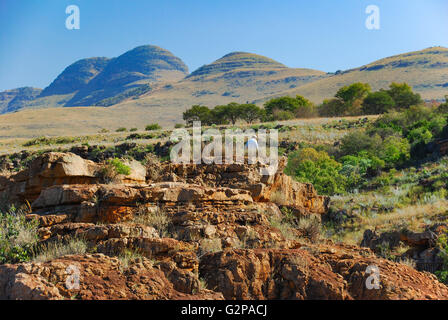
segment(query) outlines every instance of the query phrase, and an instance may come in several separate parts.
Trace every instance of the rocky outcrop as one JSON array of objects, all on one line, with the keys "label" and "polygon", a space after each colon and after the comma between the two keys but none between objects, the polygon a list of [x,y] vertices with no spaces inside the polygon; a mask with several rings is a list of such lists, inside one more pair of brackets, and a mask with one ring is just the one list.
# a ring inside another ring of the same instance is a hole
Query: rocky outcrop
[{"label": "rocky outcrop", "polygon": [[364,234],[361,246],[370,248],[376,252],[379,252],[383,247],[392,250],[401,245],[408,246],[410,249],[397,259],[409,258],[415,261],[417,269],[421,271],[435,272],[443,266],[443,260],[440,256],[440,251],[437,245],[437,240],[440,235],[446,234],[448,227],[446,224],[434,224],[436,225],[428,226],[423,232],[414,232],[407,230],[395,231],[382,233],[380,234],[371,230],[366,230]]},{"label": "rocky outcrop", "polygon": [[[419,272],[407,266],[378,258],[371,249],[334,244],[311,235],[320,229],[320,216],[326,213],[329,199],[318,195],[312,185],[299,183],[282,173],[282,162],[279,172],[271,176],[260,175],[260,165],[176,165],[165,163],[156,168],[161,175],[153,174],[155,167],[142,170],[141,164],[128,162],[132,170],[130,176],[122,177],[114,184],[101,184],[97,174],[104,166],[71,154],[49,153],[34,160],[29,169],[9,177],[4,177],[3,194],[19,200],[29,200],[31,213],[25,217],[38,223],[39,247],[64,246],[72,240],[82,241],[88,254],[62,256],[58,255],[36,262],[0,266],[0,299],[342,299],[448,299],[448,288],[431,275]],[[369,290],[365,284],[369,279],[368,266],[378,266],[380,278],[379,288]],[[69,266],[75,266],[80,273],[80,288],[70,289],[66,284]],[[406,233],[407,241],[421,246],[432,242],[428,236]],[[379,241],[373,233],[363,244],[370,246]],[[297,222],[308,218],[302,226]],[[391,235],[399,241],[401,236]]]},{"label": "rocky outcrop", "polygon": [[[353,299],[370,300],[431,299],[448,299],[448,288],[436,280],[435,276],[427,273],[421,273],[407,266],[379,258],[370,251],[347,246],[323,245],[312,245],[290,250],[267,249],[247,250],[231,250],[208,255],[201,261],[200,272],[201,276],[205,277],[211,287],[215,287],[228,299],[326,299],[349,300]],[[369,290],[366,284],[369,280],[370,274],[366,269],[370,266],[376,266],[379,271],[379,285],[378,289],[373,288]]]},{"label": "rocky outcrop", "polygon": [[302,213],[323,214],[328,211],[329,201],[329,197],[318,195],[312,184],[306,184],[297,182],[283,173],[286,159],[281,157],[277,172],[272,175],[262,175],[260,169],[265,166],[260,164],[252,165],[234,163],[218,165],[213,164],[207,165],[208,164],[189,165],[165,163],[160,171],[166,173],[157,178],[156,181],[180,181],[192,184],[197,184],[212,187],[220,186],[248,190],[255,201],[260,202],[272,202],[282,206],[288,206],[294,208]]},{"label": "rocky outcrop", "polygon": [[[72,153],[67,153],[49,152],[33,160],[27,169],[15,174],[7,176],[0,176],[0,196],[5,197],[11,202],[24,201],[31,203],[36,200],[43,191],[52,186],[75,185],[93,185],[99,182],[99,173],[103,166],[92,161],[86,160]],[[130,167],[130,174],[126,176],[122,175],[117,177],[117,183],[140,184],[145,184],[146,170],[139,162],[133,161],[129,161],[125,164]]]},{"label": "rocky outcrop", "polygon": [[[203,290],[193,294],[183,293],[175,289],[173,283],[168,280],[163,271],[149,260],[144,258],[133,263],[125,270],[120,270],[120,260],[99,254],[80,256],[68,256],[45,263],[32,263],[16,265],[6,265],[0,266],[0,299],[41,300],[53,299],[64,300],[78,299],[89,300],[122,300],[127,299],[164,300],[183,299],[187,300],[206,299],[218,300],[223,298],[222,294],[208,290]],[[75,272],[79,272],[79,288],[75,284],[75,278],[71,279]]]}]

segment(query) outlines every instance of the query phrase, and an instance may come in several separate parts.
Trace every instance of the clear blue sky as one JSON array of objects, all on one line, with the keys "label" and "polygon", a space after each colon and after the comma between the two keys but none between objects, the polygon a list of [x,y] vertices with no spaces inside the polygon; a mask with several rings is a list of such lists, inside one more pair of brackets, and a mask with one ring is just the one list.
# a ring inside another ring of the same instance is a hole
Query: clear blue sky
[{"label": "clear blue sky", "polygon": [[[67,66],[78,59],[95,56],[115,57],[137,46],[145,44],[154,44],[169,50],[182,59],[192,71],[204,64],[209,63],[232,51],[247,51],[267,56],[292,67],[302,67],[333,71],[360,66],[383,57],[438,45],[448,47],[448,0],[130,0],[0,0],[0,91],[23,86],[45,87]],[[372,3],[381,9],[381,29],[373,31],[365,29],[366,7]],[[66,30],[65,25],[66,16],[65,9],[70,4],[78,5],[81,13],[81,30]]]}]

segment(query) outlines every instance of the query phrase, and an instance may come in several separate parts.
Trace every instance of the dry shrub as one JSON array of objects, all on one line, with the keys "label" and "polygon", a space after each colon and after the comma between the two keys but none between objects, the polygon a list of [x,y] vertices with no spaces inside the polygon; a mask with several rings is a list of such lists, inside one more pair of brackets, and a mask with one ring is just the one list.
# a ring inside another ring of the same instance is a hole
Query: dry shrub
[{"label": "dry shrub", "polygon": [[167,213],[158,207],[154,207],[140,206],[137,213],[134,217],[133,222],[136,223],[141,224],[152,227],[158,232],[161,237],[165,237],[169,234],[168,229],[170,225],[171,220]]},{"label": "dry shrub", "polygon": [[147,178],[152,181],[158,181],[158,180],[162,175],[162,170],[161,163],[158,157],[152,153],[148,153],[145,157],[144,162],[145,165],[147,170]]},{"label": "dry shrub", "polygon": [[64,242],[51,242],[47,244],[40,247],[39,253],[32,259],[36,262],[44,262],[48,261],[65,256],[70,255],[82,255],[86,253],[88,246],[87,242],[83,239],[77,238],[73,238],[68,241]]}]

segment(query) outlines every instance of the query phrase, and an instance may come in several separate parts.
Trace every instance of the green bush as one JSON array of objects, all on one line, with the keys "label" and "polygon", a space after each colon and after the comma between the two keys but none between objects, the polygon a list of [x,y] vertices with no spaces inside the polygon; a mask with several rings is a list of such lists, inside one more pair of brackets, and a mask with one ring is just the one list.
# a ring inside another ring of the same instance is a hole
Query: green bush
[{"label": "green bush", "polygon": [[119,128],[115,131],[118,132],[126,132],[127,130],[127,128],[122,127],[120,128]]},{"label": "green bush", "polygon": [[298,181],[306,183],[312,183],[318,192],[322,194],[329,195],[340,194],[345,192],[345,188],[347,181],[346,177],[339,172],[342,166],[336,161],[329,156],[326,152],[322,151],[319,152],[312,148],[304,148],[290,154],[285,172],[287,174],[295,177]]},{"label": "green bush", "polygon": [[410,145],[407,139],[394,136],[392,136],[385,139],[378,150],[378,157],[385,162],[387,166],[392,167],[403,164],[410,159]]},{"label": "green bush", "polygon": [[360,131],[356,131],[348,134],[342,138],[341,143],[341,150],[343,155],[357,155],[359,152],[364,151],[376,153],[382,142],[381,136],[377,135],[371,136],[364,132]]},{"label": "green bush", "polygon": [[27,221],[26,218],[25,212],[19,209],[12,207],[6,213],[0,212],[0,264],[25,262],[31,260],[36,245],[38,241],[38,225],[37,221]]},{"label": "green bush", "polygon": [[162,127],[158,124],[154,123],[154,124],[147,125],[145,128],[146,131],[153,131],[162,129]]},{"label": "green bush", "polygon": [[344,175],[347,179],[347,186],[351,191],[361,186],[367,177],[376,176],[381,170],[385,166],[385,162],[377,157],[366,152],[362,151],[355,155],[348,155],[341,158],[342,166],[340,173]]},{"label": "green bush", "polygon": [[363,114],[369,115],[370,114],[382,114],[387,112],[391,110],[395,107],[395,102],[386,91],[381,91],[376,92],[372,93],[369,93],[362,103],[362,108]]},{"label": "green bush", "polygon": [[323,101],[323,103],[319,106],[318,107],[318,114],[323,117],[332,117],[341,116],[346,114],[348,109],[347,107],[341,99],[334,98],[334,99],[327,100],[327,99]]}]

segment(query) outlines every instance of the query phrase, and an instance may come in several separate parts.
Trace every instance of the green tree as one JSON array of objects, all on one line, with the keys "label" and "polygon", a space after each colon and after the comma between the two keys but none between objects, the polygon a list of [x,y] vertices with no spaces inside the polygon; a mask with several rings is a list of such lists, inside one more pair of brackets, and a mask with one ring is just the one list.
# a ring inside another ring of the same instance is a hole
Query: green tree
[{"label": "green tree", "polygon": [[254,104],[242,104],[244,105],[240,105],[240,117],[248,123],[250,124],[257,120],[261,119],[263,116],[263,111],[261,108]]},{"label": "green tree", "polygon": [[405,83],[392,83],[389,88],[388,93],[392,98],[395,102],[396,107],[400,109],[407,109],[411,106],[421,104],[422,100],[420,95],[413,92],[411,87]]},{"label": "green tree", "polygon": [[297,99],[287,96],[284,97],[274,98],[265,103],[264,108],[265,106],[266,113],[269,115],[273,115],[275,110],[280,111],[287,111],[292,113],[293,114],[296,112],[299,106],[299,102]]},{"label": "green tree", "polygon": [[353,105],[355,101],[359,99],[363,99],[371,92],[371,88],[369,84],[357,82],[352,84],[348,86],[345,86],[339,89],[335,96],[335,97],[340,99],[346,104],[349,106]]},{"label": "green tree", "polygon": [[309,118],[315,115],[315,108],[313,103],[304,97],[297,94],[296,99],[298,103],[298,107],[295,113],[296,118]]},{"label": "green tree", "polygon": [[385,90],[381,90],[373,93],[369,93],[363,102],[362,107],[363,114],[382,114],[394,108],[395,102],[389,94]]},{"label": "green tree", "polygon": [[204,124],[210,124],[211,116],[211,112],[209,108],[205,106],[198,105],[194,105],[194,106],[183,113],[183,118],[186,122],[188,126],[192,126],[194,121],[200,121]]},{"label": "green tree", "polygon": [[347,110],[347,107],[342,100],[337,98],[335,98],[328,100],[329,99],[324,100],[322,104],[318,107],[318,114],[323,117],[332,117],[341,116],[345,114]]}]

